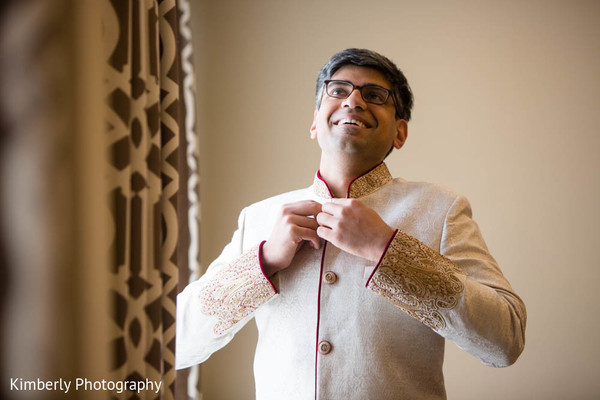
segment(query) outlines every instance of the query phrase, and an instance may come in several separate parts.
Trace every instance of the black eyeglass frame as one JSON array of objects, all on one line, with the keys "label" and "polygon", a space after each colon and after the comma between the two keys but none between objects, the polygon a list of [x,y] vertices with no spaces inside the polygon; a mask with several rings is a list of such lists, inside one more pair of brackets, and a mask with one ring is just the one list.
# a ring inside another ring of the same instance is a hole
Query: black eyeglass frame
[{"label": "black eyeglass frame", "polygon": [[[381,86],[373,84],[368,84],[361,86],[355,85],[351,82],[343,80],[324,80],[325,89],[325,93],[329,96],[335,98],[341,99],[345,99],[349,97],[355,89],[358,89],[360,93],[363,100],[368,103],[372,104],[381,105],[385,104],[391,95],[393,103],[395,103],[391,90],[385,88]],[[363,92],[363,88],[376,88],[385,91],[386,95],[384,102],[375,102],[365,99]],[[338,83],[342,83],[347,85],[352,86],[352,90],[345,96],[334,95],[329,93],[329,84],[333,82]]]}]

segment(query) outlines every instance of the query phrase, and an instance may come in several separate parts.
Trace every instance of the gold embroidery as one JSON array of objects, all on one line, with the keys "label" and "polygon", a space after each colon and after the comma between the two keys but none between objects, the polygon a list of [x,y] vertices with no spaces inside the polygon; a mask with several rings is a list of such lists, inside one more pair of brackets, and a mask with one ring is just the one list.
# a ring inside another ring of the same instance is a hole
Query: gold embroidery
[{"label": "gold embroidery", "polygon": [[351,183],[349,191],[349,198],[357,198],[368,195],[389,182],[393,179],[387,167],[383,162],[366,174],[359,177]]},{"label": "gold embroidery", "polygon": [[201,310],[205,315],[216,316],[218,320],[213,330],[218,336],[250,314],[276,294],[270,283],[261,270],[258,258],[259,244],[245,253],[237,260],[223,270],[201,290],[199,297],[202,304]]},{"label": "gold embroidery", "polygon": [[464,285],[457,275],[464,275],[463,271],[454,263],[411,236],[399,231],[390,244],[380,264],[366,287],[381,295],[388,301],[435,330],[443,329],[447,324],[438,309],[451,309],[455,307],[464,289]]},{"label": "gold embroidery", "polygon": [[[351,182],[349,190],[349,198],[359,198],[368,195],[386,184],[392,180],[392,177],[385,163],[381,163],[375,168]],[[320,197],[330,199],[332,197],[327,185],[317,174],[313,184],[313,192]]]},{"label": "gold embroidery", "polygon": [[322,198],[330,199],[333,197],[332,196],[328,188],[326,183],[318,176],[318,171],[317,173],[314,180],[313,187],[313,192],[318,196]]}]

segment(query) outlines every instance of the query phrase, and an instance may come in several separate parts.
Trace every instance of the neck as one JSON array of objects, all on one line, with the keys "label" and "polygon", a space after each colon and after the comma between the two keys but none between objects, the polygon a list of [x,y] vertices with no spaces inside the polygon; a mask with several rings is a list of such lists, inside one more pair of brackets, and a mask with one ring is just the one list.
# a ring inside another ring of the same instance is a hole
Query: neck
[{"label": "neck", "polygon": [[346,158],[336,158],[334,159],[330,157],[326,158],[322,157],[320,164],[320,175],[326,182],[333,195],[337,198],[346,198],[349,186],[353,180],[369,171],[379,164],[381,161],[367,163],[363,162],[357,162],[351,161]]}]

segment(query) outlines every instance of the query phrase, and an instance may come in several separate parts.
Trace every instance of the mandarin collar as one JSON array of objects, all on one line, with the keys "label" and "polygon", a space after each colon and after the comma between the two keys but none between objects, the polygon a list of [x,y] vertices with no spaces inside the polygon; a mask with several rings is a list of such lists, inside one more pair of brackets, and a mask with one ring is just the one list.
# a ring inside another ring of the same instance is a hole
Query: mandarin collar
[{"label": "mandarin collar", "polygon": [[[357,177],[351,181],[348,187],[346,197],[349,198],[359,198],[367,195],[375,191],[392,180],[392,177],[385,163],[383,162],[378,165],[364,174]],[[323,198],[330,199],[334,197],[326,181],[321,177],[319,169],[316,174],[313,184],[313,190],[316,195]]]}]

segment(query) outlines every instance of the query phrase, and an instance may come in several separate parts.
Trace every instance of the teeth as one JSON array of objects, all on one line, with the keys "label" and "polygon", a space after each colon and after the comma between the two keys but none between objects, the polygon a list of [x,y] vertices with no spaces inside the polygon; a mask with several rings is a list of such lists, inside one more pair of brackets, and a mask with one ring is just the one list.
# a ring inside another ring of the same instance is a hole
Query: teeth
[{"label": "teeth", "polygon": [[364,128],[366,128],[366,125],[360,121],[352,119],[341,119],[338,123],[338,125],[346,124],[350,124],[358,126]]}]

